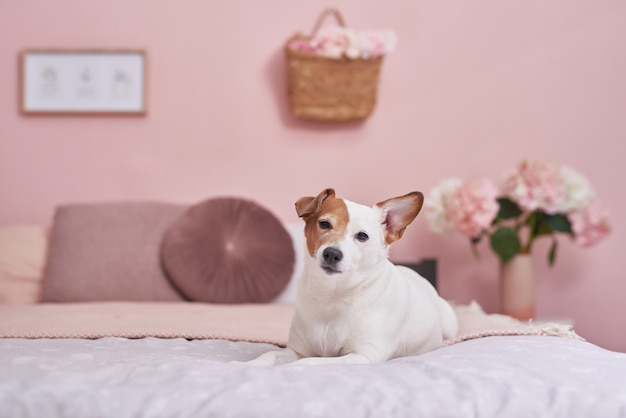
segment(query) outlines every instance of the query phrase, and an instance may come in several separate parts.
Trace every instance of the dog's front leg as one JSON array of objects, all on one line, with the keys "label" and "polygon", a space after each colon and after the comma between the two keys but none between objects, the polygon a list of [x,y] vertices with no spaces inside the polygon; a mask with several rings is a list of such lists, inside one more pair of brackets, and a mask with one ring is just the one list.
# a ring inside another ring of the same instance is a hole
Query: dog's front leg
[{"label": "dog's front leg", "polygon": [[308,357],[297,360],[292,364],[296,365],[303,365],[346,364],[368,364],[372,363],[368,358],[361,354],[355,353],[349,353],[343,356],[333,357]]},{"label": "dog's front leg", "polygon": [[296,352],[288,347],[282,350],[276,350],[267,352],[263,354],[257,358],[251,361],[243,362],[243,364],[258,366],[268,366],[289,363],[293,362],[299,359],[300,357]]}]

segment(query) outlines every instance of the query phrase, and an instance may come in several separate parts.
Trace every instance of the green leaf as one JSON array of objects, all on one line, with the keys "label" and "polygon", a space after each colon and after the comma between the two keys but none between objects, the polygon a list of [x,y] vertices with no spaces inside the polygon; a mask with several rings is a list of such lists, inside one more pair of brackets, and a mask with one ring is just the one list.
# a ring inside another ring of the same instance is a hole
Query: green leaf
[{"label": "green leaf", "polygon": [[543,212],[537,211],[532,213],[527,220],[526,223],[529,227],[531,232],[531,240],[539,236],[544,235],[548,235],[553,232],[552,228],[548,220],[549,216]]},{"label": "green leaf", "polygon": [[499,205],[499,211],[497,216],[501,219],[510,219],[518,217],[523,213],[519,206],[514,202],[510,199],[500,197],[502,198],[497,198]]},{"label": "green leaf", "polygon": [[535,236],[549,235],[553,233],[554,232],[549,222],[544,218],[545,219],[541,219],[536,223],[535,228]]},{"label": "green leaf", "polygon": [[572,234],[571,223],[565,215],[559,214],[553,215],[546,215],[546,221],[549,225],[552,230],[555,231]]},{"label": "green leaf", "polygon": [[528,225],[531,235],[535,235],[536,226],[538,219],[538,212],[533,212],[527,218],[525,222],[526,225]]},{"label": "green leaf", "polygon": [[556,254],[558,243],[556,239],[553,242],[549,251],[548,258],[549,266],[551,267],[555,264]]},{"label": "green leaf", "polygon": [[513,228],[507,227],[502,227],[498,229],[491,235],[490,240],[491,245],[494,251],[499,257],[504,264],[516,255],[520,253],[521,245],[517,232]]}]

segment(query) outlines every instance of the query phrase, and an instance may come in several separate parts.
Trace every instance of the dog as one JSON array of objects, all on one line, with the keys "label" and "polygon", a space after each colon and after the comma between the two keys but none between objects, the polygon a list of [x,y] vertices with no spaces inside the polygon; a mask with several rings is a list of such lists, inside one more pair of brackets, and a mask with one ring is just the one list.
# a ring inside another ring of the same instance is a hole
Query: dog
[{"label": "dog", "polygon": [[424,198],[420,191],[385,200],[370,207],[335,197],[335,190],[328,188],[315,197],[301,197],[295,204],[297,215],[305,221],[306,252],[303,272],[299,283],[294,316],[291,323],[287,347],[281,350],[267,352],[247,363],[252,365],[297,364],[363,364],[380,363],[394,358],[421,354],[440,347],[444,339],[456,337],[458,327],[457,318],[451,306],[438,295],[434,287],[425,279],[409,268],[392,264],[388,259],[389,246],[402,237],[406,227],[413,221],[421,209]]}]

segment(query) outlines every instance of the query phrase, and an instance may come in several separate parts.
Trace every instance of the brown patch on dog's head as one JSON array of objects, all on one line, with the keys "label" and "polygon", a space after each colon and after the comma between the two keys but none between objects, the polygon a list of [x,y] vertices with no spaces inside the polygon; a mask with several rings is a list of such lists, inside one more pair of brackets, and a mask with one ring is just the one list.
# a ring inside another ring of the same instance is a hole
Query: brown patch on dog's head
[{"label": "brown patch on dog's head", "polygon": [[341,199],[335,197],[335,190],[328,188],[315,197],[301,197],[295,204],[297,213],[305,222],[304,234],[306,238],[307,248],[310,255],[314,258],[318,249],[324,244],[340,241],[346,234],[346,228],[349,221],[349,215],[345,202]]}]

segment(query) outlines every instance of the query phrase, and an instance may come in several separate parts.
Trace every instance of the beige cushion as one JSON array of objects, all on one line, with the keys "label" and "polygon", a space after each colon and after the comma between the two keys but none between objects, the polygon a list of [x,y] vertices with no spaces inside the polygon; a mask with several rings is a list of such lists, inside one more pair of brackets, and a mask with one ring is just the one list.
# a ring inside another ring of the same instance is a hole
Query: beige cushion
[{"label": "beige cushion", "polygon": [[38,302],[41,296],[41,284],[46,254],[47,242],[47,234],[45,228],[37,226],[25,225],[12,225],[0,228],[0,303],[9,304],[28,304]]}]

